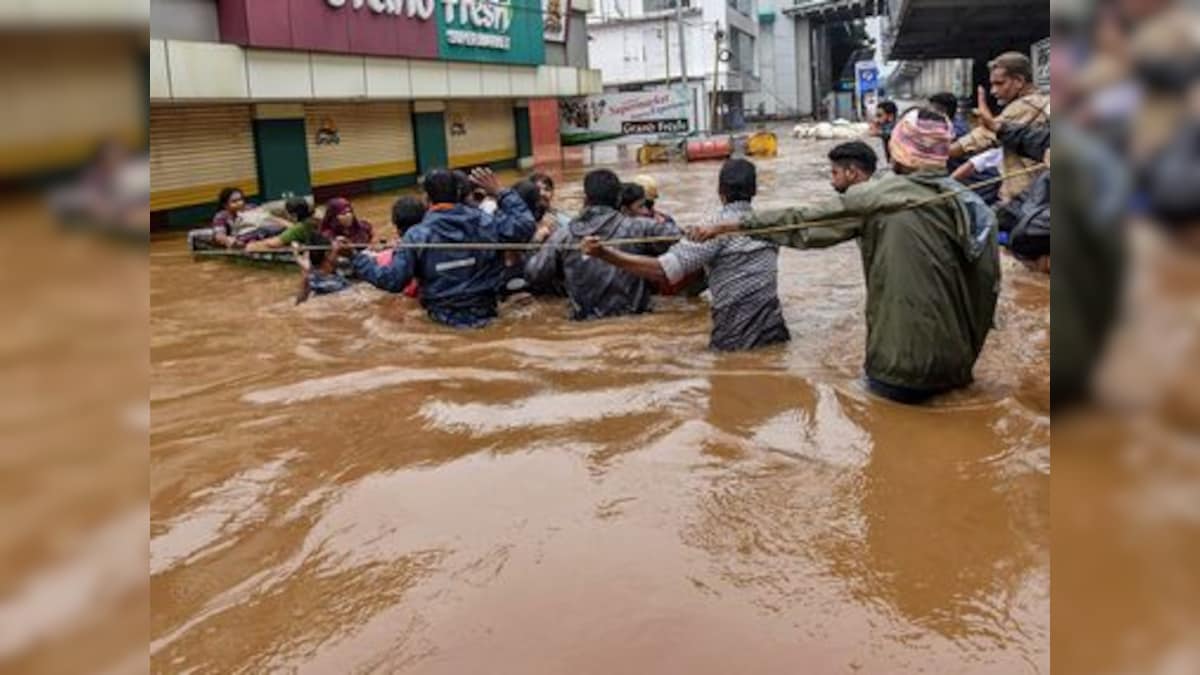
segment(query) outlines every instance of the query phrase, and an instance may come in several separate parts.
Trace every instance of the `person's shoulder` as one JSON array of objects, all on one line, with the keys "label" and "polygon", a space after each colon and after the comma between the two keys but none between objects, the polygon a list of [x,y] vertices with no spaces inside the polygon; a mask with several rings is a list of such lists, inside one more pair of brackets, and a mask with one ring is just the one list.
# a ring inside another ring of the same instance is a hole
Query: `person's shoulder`
[{"label": "person's shoulder", "polygon": [[432,229],[427,219],[408,228],[402,237],[402,241],[411,242],[421,242],[428,241],[432,233]]}]

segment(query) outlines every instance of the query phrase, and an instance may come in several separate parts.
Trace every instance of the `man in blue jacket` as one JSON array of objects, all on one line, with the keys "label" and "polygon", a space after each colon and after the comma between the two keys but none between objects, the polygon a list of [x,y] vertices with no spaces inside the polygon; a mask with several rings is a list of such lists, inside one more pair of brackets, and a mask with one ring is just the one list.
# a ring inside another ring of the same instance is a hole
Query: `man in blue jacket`
[{"label": "man in blue jacket", "polygon": [[[353,255],[352,266],[358,277],[384,290],[400,294],[414,277],[420,281],[420,301],[432,320],[456,328],[481,328],[497,317],[498,293],[504,267],[503,252],[499,250],[407,247],[400,245],[387,266],[379,266],[371,256],[361,252]],[[477,208],[463,204],[459,181],[451,171],[435,170],[426,175],[423,184],[430,206],[424,220],[406,231],[401,244],[509,243],[530,241],[535,231],[535,221],[524,201],[512,190],[501,191],[498,179],[488,169],[476,169],[470,179],[498,201],[498,209],[492,217]],[[350,255],[349,244],[340,240],[336,248],[341,255]]]}]

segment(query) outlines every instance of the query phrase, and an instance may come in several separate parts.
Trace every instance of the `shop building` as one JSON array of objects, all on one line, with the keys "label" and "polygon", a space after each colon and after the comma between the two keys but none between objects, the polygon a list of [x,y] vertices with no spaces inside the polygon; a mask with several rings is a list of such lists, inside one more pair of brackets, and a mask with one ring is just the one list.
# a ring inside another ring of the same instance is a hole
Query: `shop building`
[{"label": "shop building", "polygon": [[586,0],[151,0],[149,148],[153,183],[151,206],[154,226],[189,225],[210,216],[220,188],[237,185],[258,201],[312,194],[316,199],[394,189],[415,184],[419,174],[434,168],[488,166],[500,169],[558,159],[558,98],[601,92],[600,72],[587,69]]}]

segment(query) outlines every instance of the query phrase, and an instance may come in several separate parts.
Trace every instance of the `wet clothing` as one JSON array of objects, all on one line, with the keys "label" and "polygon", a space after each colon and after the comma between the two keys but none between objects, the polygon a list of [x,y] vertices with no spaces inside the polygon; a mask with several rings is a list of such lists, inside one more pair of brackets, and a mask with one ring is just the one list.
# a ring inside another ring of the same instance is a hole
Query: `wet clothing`
[{"label": "wet clothing", "polygon": [[350,287],[350,282],[338,273],[327,274],[318,270],[313,270],[307,276],[307,282],[309,291],[315,295],[321,295],[339,292]]},{"label": "wet clothing", "polygon": [[[1050,123],[1050,102],[1048,96],[1039,92],[1035,92],[1024,96],[1008,104],[996,119],[1003,125],[1024,126]],[[1000,140],[994,132],[981,125],[956,141],[967,155],[974,155],[986,150],[1000,145]],[[1031,185],[1036,176],[1031,173],[1007,178],[1002,182],[1000,190],[1000,202],[1006,202],[1019,194]],[[1003,174],[1009,174],[1030,167],[1040,162],[1040,157],[1036,160],[1025,157],[1016,152],[1005,149],[1003,161]]]},{"label": "wet clothing", "polygon": [[[601,239],[681,236],[678,227],[645,218],[631,218],[608,206],[593,206],[587,208],[566,227],[558,228],[543,247],[526,263],[526,278],[532,285],[546,287],[558,279],[564,282],[570,304],[570,319],[581,320],[640,313],[650,311],[650,298],[653,288],[649,282],[600,260],[584,257],[580,250],[560,248],[566,245],[578,244],[584,237],[594,235]],[[629,253],[656,256],[664,252],[670,244],[643,244],[619,247]]]},{"label": "wet clothing", "polygon": [[926,402],[933,397],[949,390],[918,390],[890,385],[873,378],[865,378],[868,389],[877,395],[902,404],[915,405]]},{"label": "wet clothing", "polygon": [[742,220],[743,227],[754,229],[834,218],[841,221],[827,226],[765,234],[761,238],[796,248],[821,248],[856,238],[859,242],[865,277],[867,337],[865,367],[867,376],[886,385],[922,392],[938,392],[967,385],[972,381],[972,370],[992,324],[1001,279],[993,213],[972,191],[918,207],[900,210],[903,205],[962,188],[958,183],[937,172],[890,176],[851,187],[846,193],[822,205],[761,212]]},{"label": "wet clothing", "polygon": [[[1005,243],[1016,257],[1023,260],[1033,261],[1050,253],[1050,195],[1051,173],[1047,171],[1041,173],[1028,188],[997,209],[999,229]],[[1040,161],[1050,147],[1051,135],[1049,124],[1018,125],[1005,123],[1001,127],[997,135],[1006,150],[1034,160]]]},{"label": "wet clothing", "polygon": [[[777,290],[777,269],[778,247],[775,243],[744,236],[714,238],[704,243],[685,240],[675,244],[657,260],[670,281],[675,284],[699,270],[707,270],[712,299],[711,313],[713,322],[710,348],[721,351],[747,350],[790,340],[790,335],[784,320]],[[724,206],[716,220],[726,221],[752,214],[750,202],[736,202]]]},{"label": "wet clothing", "polygon": [[998,225],[1008,247],[1018,259],[1033,261],[1050,253],[1050,191],[1051,172],[1043,172],[1030,188],[997,209]]},{"label": "wet clothing", "polygon": [[1051,145],[1051,128],[1047,123],[1029,124],[1024,125],[1008,123],[1002,123],[997,135],[999,141],[1003,148],[1036,162],[1041,162]]},{"label": "wet clothing", "polygon": [[[498,290],[504,266],[503,251],[397,248],[387,266],[378,264],[372,255],[360,253],[353,257],[353,269],[359,277],[377,287],[396,293],[403,292],[413,278],[420,280],[420,301],[432,320],[457,328],[474,328],[486,325],[497,316]],[[532,238],[535,226],[532,214],[521,198],[511,190],[501,192],[498,211],[492,217],[476,208],[461,204],[439,204],[432,207],[421,222],[407,230],[401,241],[405,243],[525,242]]]}]

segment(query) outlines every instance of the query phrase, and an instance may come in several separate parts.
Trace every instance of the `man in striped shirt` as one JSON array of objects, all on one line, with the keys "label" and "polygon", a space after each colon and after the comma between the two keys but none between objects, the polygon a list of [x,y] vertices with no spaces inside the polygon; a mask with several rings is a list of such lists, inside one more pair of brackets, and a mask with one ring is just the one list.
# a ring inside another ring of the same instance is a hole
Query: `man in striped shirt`
[{"label": "man in striped shirt", "polygon": [[[589,237],[583,240],[584,253],[652,281],[676,283],[697,270],[707,269],[712,299],[712,328],[710,348],[720,351],[747,350],[788,341],[790,335],[783,317],[777,290],[777,265],[778,245],[741,235],[711,239],[705,242],[682,240],[658,257],[635,255],[606,245],[597,237]],[[730,159],[721,168],[718,191],[723,205],[716,219],[721,221],[740,218],[752,213],[751,201],[756,193],[756,168],[746,159]]]}]

